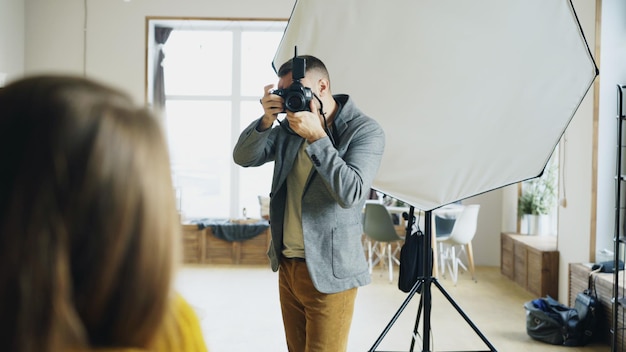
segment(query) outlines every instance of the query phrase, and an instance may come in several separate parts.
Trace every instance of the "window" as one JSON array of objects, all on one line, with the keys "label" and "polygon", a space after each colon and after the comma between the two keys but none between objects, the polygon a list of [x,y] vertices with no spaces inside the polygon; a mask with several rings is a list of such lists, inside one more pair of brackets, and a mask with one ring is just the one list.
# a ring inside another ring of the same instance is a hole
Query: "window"
[{"label": "window", "polygon": [[558,209],[559,184],[558,180],[559,172],[559,147],[558,145],[551,156],[541,176],[520,183],[520,195],[518,201],[518,211],[520,215],[520,233],[538,235],[550,235],[555,236],[558,231],[558,223],[557,219]]},{"label": "window", "polygon": [[[245,215],[249,217],[261,217],[258,196],[268,196],[270,189],[273,164],[252,168],[241,168],[232,161],[232,150],[242,129],[262,115],[263,111],[259,103],[265,85],[278,82],[271,64],[286,25],[286,21],[160,20],[150,20],[149,29],[156,25],[174,28],[163,48],[166,57],[163,63],[166,101],[164,115],[164,123],[171,155],[173,176],[181,212],[187,218],[239,218]],[[149,57],[148,68],[154,67],[155,61]]]}]

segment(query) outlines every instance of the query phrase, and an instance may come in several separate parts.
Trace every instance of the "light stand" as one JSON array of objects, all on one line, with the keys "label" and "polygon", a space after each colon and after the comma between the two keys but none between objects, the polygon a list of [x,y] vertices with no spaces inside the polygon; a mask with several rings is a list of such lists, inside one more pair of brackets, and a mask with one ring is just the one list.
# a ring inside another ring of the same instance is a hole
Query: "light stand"
[{"label": "light stand", "polygon": [[[423,330],[422,337],[423,343],[422,352],[431,351],[430,347],[431,313],[432,303],[431,284],[434,284],[480,338],[490,349],[486,351],[497,351],[495,348],[487,339],[453,299],[432,275],[433,256],[432,253],[432,211],[426,211],[425,216],[425,227],[423,253],[421,253],[423,261],[424,277],[419,277],[403,302],[381,334],[372,346],[369,351],[375,351],[393,325],[399,317],[415,294],[421,290],[421,295],[409,352],[414,350],[415,342],[418,330],[422,309],[424,313],[423,320]],[[414,215],[414,206],[410,206],[406,229],[406,236],[410,236],[413,227]]]}]

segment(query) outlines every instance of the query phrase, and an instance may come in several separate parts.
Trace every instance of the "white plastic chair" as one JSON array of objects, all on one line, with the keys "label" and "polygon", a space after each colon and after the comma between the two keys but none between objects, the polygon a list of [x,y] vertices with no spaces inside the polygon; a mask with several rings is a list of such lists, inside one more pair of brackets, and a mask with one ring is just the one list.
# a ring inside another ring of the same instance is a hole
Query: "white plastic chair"
[{"label": "white plastic chair", "polygon": [[373,267],[380,262],[386,264],[389,274],[389,281],[393,282],[393,263],[400,264],[397,255],[401,247],[400,242],[404,239],[398,235],[394,226],[391,215],[383,204],[373,203],[367,203],[365,207],[364,218],[364,230],[367,246],[367,252],[369,269],[370,275],[373,271]]},{"label": "white plastic chair", "polygon": [[459,266],[467,272],[468,268],[460,258],[464,254],[467,256],[469,268],[473,280],[476,281],[472,246],[471,242],[476,233],[477,227],[477,221],[480,205],[475,204],[471,205],[465,205],[463,210],[457,217],[450,235],[437,237],[437,241],[439,244],[439,251],[441,274],[445,277],[446,268],[451,272],[451,276],[454,283],[456,285],[458,277]]}]

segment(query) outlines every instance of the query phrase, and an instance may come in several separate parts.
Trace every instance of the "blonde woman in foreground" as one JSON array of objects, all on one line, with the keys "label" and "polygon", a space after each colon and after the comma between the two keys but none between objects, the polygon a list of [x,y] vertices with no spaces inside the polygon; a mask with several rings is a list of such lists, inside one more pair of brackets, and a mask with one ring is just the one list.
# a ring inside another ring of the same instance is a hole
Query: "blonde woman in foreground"
[{"label": "blonde woman in foreground", "polygon": [[172,281],[177,254],[180,226],[176,211],[166,144],[158,122],[147,110],[133,106],[131,99],[117,90],[86,79],[66,76],[37,76],[22,79],[0,89],[0,158],[3,170],[0,174],[0,345],[2,350],[22,352],[74,351],[207,351],[197,317],[182,297],[173,292]]}]

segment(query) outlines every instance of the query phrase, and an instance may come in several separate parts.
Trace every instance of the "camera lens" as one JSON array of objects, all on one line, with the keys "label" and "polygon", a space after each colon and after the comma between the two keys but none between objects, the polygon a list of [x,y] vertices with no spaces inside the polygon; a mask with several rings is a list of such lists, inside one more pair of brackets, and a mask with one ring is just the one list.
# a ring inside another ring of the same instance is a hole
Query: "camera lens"
[{"label": "camera lens", "polygon": [[290,94],[285,100],[285,105],[288,110],[295,112],[306,110],[305,104],[305,100],[303,96],[299,94]]}]

